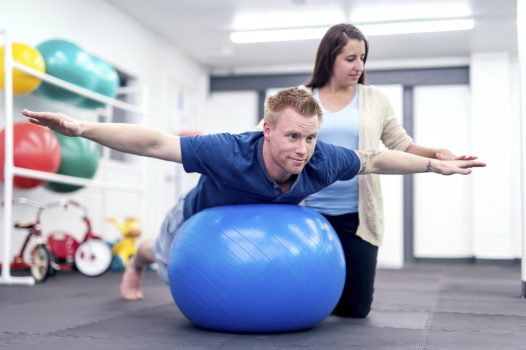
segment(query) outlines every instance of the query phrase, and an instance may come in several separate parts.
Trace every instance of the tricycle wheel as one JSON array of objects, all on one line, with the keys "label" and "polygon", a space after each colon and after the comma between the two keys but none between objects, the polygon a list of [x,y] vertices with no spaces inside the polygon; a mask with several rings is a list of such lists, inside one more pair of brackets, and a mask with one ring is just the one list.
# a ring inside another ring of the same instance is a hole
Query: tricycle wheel
[{"label": "tricycle wheel", "polygon": [[31,253],[31,273],[37,284],[45,281],[49,273],[49,270],[53,268],[50,265],[51,262],[50,253],[46,246],[41,244],[35,246]]},{"label": "tricycle wheel", "polygon": [[111,249],[105,241],[98,239],[90,239],[80,244],[75,253],[75,266],[81,273],[87,276],[94,277],[104,274],[110,267],[112,259],[112,254]]},{"label": "tricycle wheel", "polygon": [[56,273],[58,269],[58,267],[56,263],[56,259],[53,253],[50,250],[49,254],[50,258],[50,262],[48,272],[48,276],[54,276]]}]

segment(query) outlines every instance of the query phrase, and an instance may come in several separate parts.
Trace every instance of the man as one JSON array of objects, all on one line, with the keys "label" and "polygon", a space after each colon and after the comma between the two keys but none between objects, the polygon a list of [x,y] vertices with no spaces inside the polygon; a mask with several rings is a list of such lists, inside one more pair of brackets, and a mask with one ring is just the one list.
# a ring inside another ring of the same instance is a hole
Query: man
[{"label": "man", "polygon": [[139,300],[143,298],[141,287],[144,267],[149,263],[158,262],[158,275],[167,282],[167,266],[170,244],[179,226],[192,215],[206,208],[223,205],[258,203],[298,203],[307,196],[318,191],[336,181],[349,179],[359,174],[373,173],[384,174],[400,174],[433,172],[445,175],[458,174],[470,175],[472,167],[482,167],[486,165],[469,157],[465,160],[444,161],[416,156],[405,152],[390,151],[359,152],[315,141],[322,117],[320,107],[310,93],[300,88],[290,88],[281,91],[266,101],[263,132],[250,132],[237,135],[222,134],[188,137],[178,137],[136,125],[88,122],[75,120],[60,113],[21,111],[32,123],[45,126],[64,135],[83,137],[119,151],[182,163],[186,172],[198,172],[202,174],[198,184],[169,212],[162,226],[160,236],[154,241],[142,241],[136,257],[128,264],[121,283],[121,296],[128,300]]}]

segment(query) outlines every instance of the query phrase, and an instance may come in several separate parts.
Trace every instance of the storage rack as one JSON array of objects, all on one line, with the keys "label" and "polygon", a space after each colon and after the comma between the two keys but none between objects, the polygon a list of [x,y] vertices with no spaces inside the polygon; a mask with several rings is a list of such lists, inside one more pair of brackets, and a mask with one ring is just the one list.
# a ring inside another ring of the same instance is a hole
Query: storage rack
[{"label": "storage rack", "polygon": [[[141,107],[102,95],[33,69],[14,61],[12,53],[12,41],[7,30],[0,30],[0,35],[4,35],[4,99],[5,143],[4,147],[5,155],[4,174],[3,215],[4,220],[2,266],[0,280],[0,285],[35,285],[35,280],[30,276],[26,277],[12,276],[10,264],[12,258],[11,254],[12,220],[13,186],[13,179],[15,175],[48,181],[53,181],[67,184],[85,186],[109,190],[144,193],[143,185],[119,183],[107,181],[100,181],[28,169],[14,166],[13,151],[13,99],[12,74],[13,68],[38,78],[45,82],[55,85],[80,95],[102,103],[106,106],[104,113],[110,121],[114,109],[120,109],[142,117],[143,124],[147,124],[146,112],[147,108],[147,91],[144,87],[139,89],[131,88],[125,88],[118,91],[120,94],[141,93]],[[108,149],[103,150],[103,159],[109,157]]]}]

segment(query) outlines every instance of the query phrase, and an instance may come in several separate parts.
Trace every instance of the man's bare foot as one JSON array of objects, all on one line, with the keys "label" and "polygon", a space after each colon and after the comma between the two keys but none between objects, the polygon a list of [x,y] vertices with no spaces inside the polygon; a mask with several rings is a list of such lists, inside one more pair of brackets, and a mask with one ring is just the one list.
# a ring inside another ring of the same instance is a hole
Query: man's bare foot
[{"label": "man's bare foot", "polygon": [[135,266],[135,257],[130,259],[127,265],[122,278],[120,286],[120,291],[121,297],[125,300],[134,301],[143,299],[143,294],[141,288],[142,281],[144,277],[144,269],[137,269]]}]

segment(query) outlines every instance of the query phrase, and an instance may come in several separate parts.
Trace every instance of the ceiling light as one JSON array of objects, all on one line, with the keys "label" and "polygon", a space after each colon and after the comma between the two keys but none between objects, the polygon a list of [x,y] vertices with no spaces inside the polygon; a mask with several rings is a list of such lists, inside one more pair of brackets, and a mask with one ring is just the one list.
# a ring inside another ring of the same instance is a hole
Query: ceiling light
[{"label": "ceiling light", "polygon": [[422,20],[471,17],[472,13],[471,8],[465,3],[455,0],[455,2],[450,2],[442,1],[439,3],[429,3],[397,4],[394,6],[376,6],[370,5],[353,9],[349,19],[351,23],[363,23],[386,22],[408,20]]},{"label": "ceiling light", "polygon": [[[366,36],[372,36],[402,34],[440,32],[450,31],[471,30],[474,26],[474,19],[451,19],[449,20],[441,20],[419,21],[399,22],[368,24],[362,24],[358,26]],[[235,32],[230,35],[231,41],[239,44],[248,43],[271,42],[288,41],[321,39],[328,29],[328,26],[316,27],[270,30],[244,31]]]},{"label": "ceiling light", "polygon": [[294,29],[272,30],[248,31],[235,32],[230,35],[230,38],[232,42],[240,44],[245,43],[271,42],[319,39],[328,31],[328,27],[317,27],[315,28],[300,28]]},{"label": "ceiling light", "polygon": [[389,23],[367,24],[359,25],[360,30],[367,36],[393,35],[398,34],[428,33],[433,32],[441,32],[454,31],[471,30],[474,26],[474,19],[450,19],[448,20],[413,21],[405,22],[393,22]]}]

